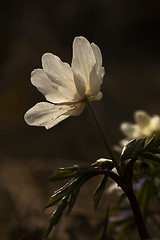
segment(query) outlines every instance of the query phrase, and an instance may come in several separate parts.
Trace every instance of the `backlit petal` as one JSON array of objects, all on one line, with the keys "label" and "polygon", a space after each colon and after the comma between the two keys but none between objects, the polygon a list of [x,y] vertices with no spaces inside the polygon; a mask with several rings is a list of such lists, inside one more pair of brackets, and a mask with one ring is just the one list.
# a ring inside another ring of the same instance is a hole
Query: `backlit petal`
[{"label": "backlit petal", "polygon": [[85,105],[78,103],[80,104],[64,105],[66,104],[60,105],[56,105],[49,103],[45,102],[41,102],[39,103],[38,103],[33,107],[27,111],[24,117],[27,124],[34,126],[43,126],[47,128],[45,129],[48,129],[56,125],[63,120],[69,117],[70,116],[76,116],[80,114],[83,110]]},{"label": "backlit petal", "polygon": [[[76,76],[76,85],[78,92],[82,92],[82,90],[80,89],[86,90],[84,94],[87,92],[89,92],[90,86],[90,75],[95,64],[96,64],[96,60],[91,46],[87,39],[83,37],[76,37],[73,42],[73,53],[72,66],[71,64],[74,73]],[[79,75],[79,79],[78,77]]]},{"label": "backlit petal", "polygon": [[43,69],[35,69],[31,74],[31,81],[33,85],[37,87],[40,92],[45,96],[47,100],[51,102],[56,103],[68,102],[69,100],[58,90],[58,86],[51,81],[45,73]]},{"label": "backlit petal", "polygon": [[102,58],[101,51],[98,46],[94,43],[91,43],[91,46],[93,50],[95,57],[97,65],[100,67],[102,66]]},{"label": "backlit petal", "polygon": [[95,96],[99,93],[101,85],[101,82],[98,75],[97,76],[96,66],[94,66],[90,74],[89,83],[89,87],[86,91],[86,95],[93,96]]},{"label": "backlit petal", "polygon": [[76,89],[74,79],[72,70],[70,66],[66,63],[61,61],[60,58],[50,53],[45,53],[42,57],[42,65],[45,72],[53,83],[57,85],[59,91],[68,99],[70,99],[70,101],[77,101],[81,98],[80,97]]},{"label": "backlit petal", "polygon": [[144,111],[136,111],[134,115],[135,120],[137,124],[138,124],[140,128],[143,128],[150,124],[151,119],[149,115]]},{"label": "backlit petal", "polygon": [[160,117],[157,115],[156,115],[152,117],[151,120],[151,124],[152,128],[156,131],[160,130]]},{"label": "backlit petal", "polygon": [[102,96],[103,96],[102,92],[99,92],[95,97],[94,96],[92,100],[97,101],[101,100]]},{"label": "backlit petal", "polygon": [[130,138],[128,139],[138,138],[136,137],[141,137],[141,135],[139,127],[134,124],[126,123],[122,123],[120,127],[122,132],[128,137]]},{"label": "backlit petal", "polygon": [[105,72],[103,67],[102,66],[102,57],[101,52],[99,48],[96,44],[92,43],[91,46],[93,50],[94,56],[95,54],[96,64],[96,68],[97,74],[99,77],[100,82],[102,83],[103,77]]}]

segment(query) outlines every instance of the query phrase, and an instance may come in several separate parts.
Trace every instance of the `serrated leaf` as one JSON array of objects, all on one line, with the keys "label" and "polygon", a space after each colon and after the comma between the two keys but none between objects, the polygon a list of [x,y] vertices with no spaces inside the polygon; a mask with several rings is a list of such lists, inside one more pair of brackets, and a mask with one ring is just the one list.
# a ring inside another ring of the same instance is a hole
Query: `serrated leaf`
[{"label": "serrated leaf", "polygon": [[144,149],[146,150],[144,151],[153,151],[151,150],[159,147],[160,147],[160,131],[157,131],[146,145]]},{"label": "serrated leaf", "polygon": [[65,196],[68,191],[67,187],[66,189],[63,190],[52,195],[45,207],[46,208],[53,206],[53,205],[59,201]]},{"label": "serrated leaf", "polygon": [[104,191],[106,185],[107,179],[107,177],[105,176],[103,177],[102,177],[96,190],[93,197],[94,205],[95,210],[97,210],[98,205],[101,197]]},{"label": "serrated leaf", "polygon": [[79,185],[78,187],[77,185],[70,196],[68,204],[68,209],[67,213],[68,215],[71,211],[73,207],[78,196],[78,194],[80,190],[81,186]]},{"label": "serrated leaf", "polygon": [[130,141],[126,144],[124,146],[122,150],[122,152],[120,158],[122,161],[130,159],[132,159],[142,152],[144,148],[145,143],[145,139],[137,139],[139,140],[134,139]]},{"label": "serrated leaf", "polygon": [[62,214],[65,209],[67,205],[68,200],[68,196],[65,196],[62,200],[60,205],[59,206],[53,213],[50,219],[50,223],[45,235],[45,237],[47,237],[51,231],[54,225],[56,225],[60,219]]},{"label": "serrated leaf", "polygon": [[70,185],[72,185],[72,184],[75,180],[74,178],[71,180],[62,187],[55,191],[54,192],[54,193],[49,200],[45,207],[46,208],[53,206],[53,205],[59,201],[68,193]]},{"label": "serrated leaf", "polygon": [[59,180],[73,177],[75,173],[75,169],[74,167],[72,168],[61,168],[57,171],[53,172],[53,173],[49,178],[49,180],[54,181],[55,181]]},{"label": "serrated leaf", "polygon": [[92,177],[92,175],[85,175],[84,173],[84,175],[78,178],[77,179],[71,187],[70,190],[70,196],[68,202],[68,210],[67,214],[69,214],[73,207],[77,198],[79,192],[82,186],[88,179]]}]

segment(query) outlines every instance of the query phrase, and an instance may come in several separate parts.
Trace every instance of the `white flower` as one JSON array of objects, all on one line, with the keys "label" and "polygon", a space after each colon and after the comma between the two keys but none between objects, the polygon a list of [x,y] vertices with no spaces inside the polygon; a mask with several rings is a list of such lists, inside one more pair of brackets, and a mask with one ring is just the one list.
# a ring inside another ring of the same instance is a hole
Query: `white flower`
[{"label": "white flower", "polygon": [[120,197],[123,193],[123,191],[118,185],[116,182],[112,181],[106,191],[106,195],[107,194],[111,195],[109,194],[115,194],[115,195]]},{"label": "white flower", "polygon": [[102,66],[102,59],[101,52],[97,45],[93,43],[90,44],[86,38],[82,37],[76,37],[73,42],[73,57],[71,67],[66,63],[61,61],[60,58],[50,53],[45,53],[42,57],[42,65],[43,69],[35,69],[31,74],[31,81],[34,86],[43,94],[48,102],[42,102],[38,103],[28,111],[25,115],[25,120],[29,125],[38,126],[44,126],[48,129],[54,126],[63,120],[71,116],[76,116],[80,114],[84,109],[85,103],[84,99],[86,98],[90,101],[95,100],[99,100],[102,98],[102,94],[100,90],[104,74],[104,69]]},{"label": "white flower", "polygon": [[[125,134],[127,138],[126,140],[145,138],[150,139],[153,135],[155,133],[159,130],[160,130],[160,116],[156,115],[152,116],[152,117],[148,115],[145,111],[136,111],[134,114],[135,124],[129,123],[125,123],[127,122],[122,123],[120,127],[123,133]],[[122,140],[123,145],[125,142],[125,140]]]}]

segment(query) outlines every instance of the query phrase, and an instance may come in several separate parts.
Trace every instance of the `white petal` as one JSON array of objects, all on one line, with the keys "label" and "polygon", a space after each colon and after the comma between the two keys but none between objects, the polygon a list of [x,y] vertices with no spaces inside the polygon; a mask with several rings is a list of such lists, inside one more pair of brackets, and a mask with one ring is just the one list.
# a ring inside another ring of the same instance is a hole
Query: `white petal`
[{"label": "white petal", "polygon": [[48,129],[54,126],[63,120],[67,118],[72,115],[73,116],[79,115],[83,110],[85,105],[84,104],[60,105],[56,105],[49,103],[45,102],[41,102],[39,103],[38,103],[33,107],[31,109],[27,111],[24,117],[27,124],[34,126],[45,126],[47,130]]},{"label": "white petal", "polygon": [[101,82],[98,75],[97,76],[96,66],[94,66],[90,74],[89,83],[89,87],[86,91],[86,95],[91,96],[95,96],[99,93],[101,85]]},{"label": "white petal", "polygon": [[74,77],[75,85],[79,95],[81,96],[81,99],[83,99],[85,95],[86,89],[86,87],[83,79],[79,74],[75,73],[74,72]]},{"label": "white petal", "polygon": [[67,98],[58,90],[58,86],[51,81],[45,73],[43,69],[35,69],[31,74],[31,81],[33,85],[37,87],[40,92],[45,96],[47,100],[51,102],[56,103],[68,102]]},{"label": "white petal", "polygon": [[[126,145],[128,141],[127,139],[121,139],[119,142],[120,146],[123,147],[124,147],[125,143]],[[121,148],[121,150],[122,150],[122,149]]]},{"label": "white petal", "polygon": [[128,123],[122,123],[120,126],[121,131],[129,138],[127,139],[131,139],[141,137],[141,133],[139,127],[137,125]]},{"label": "white petal", "polygon": [[150,124],[151,119],[149,115],[144,111],[136,111],[134,115],[135,120],[137,124],[138,124],[140,128],[143,128]]},{"label": "white petal", "polygon": [[160,129],[160,118],[157,116],[153,116],[155,117],[150,118],[150,120],[149,124],[142,128],[141,129],[142,133],[147,137],[152,137],[152,135]]},{"label": "white petal", "polygon": [[117,196],[121,196],[123,192],[123,190],[119,187],[117,183],[112,181],[108,188],[107,187],[106,193],[109,194],[113,194]]},{"label": "white petal", "polygon": [[99,76],[99,80],[101,81],[102,84],[104,73],[105,75],[105,71],[103,67],[102,66],[102,59],[101,50],[99,48],[96,44],[92,43],[91,46],[93,50],[94,55],[95,55],[96,63],[96,67],[97,75]]},{"label": "white petal", "polygon": [[104,67],[101,67],[99,74],[100,76],[101,81],[103,81],[103,78],[105,74],[105,70]]},{"label": "white petal", "polygon": [[[76,85],[78,92],[82,92],[82,90],[86,89],[87,92],[90,88],[90,84],[89,79],[90,81],[90,75],[94,66],[95,66],[96,62],[96,60],[91,46],[87,39],[83,37],[76,37],[73,42],[73,51],[72,68],[74,73],[76,77]],[[80,76],[80,78],[77,77]],[[86,94],[86,92],[83,93]]]},{"label": "white petal", "polygon": [[59,57],[56,56],[50,53],[45,53],[42,57],[42,65],[45,72],[53,83],[57,85],[59,91],[68,99],[70,99],[70,101],[77,101],[81,98],[80,97],[76,89],[74,79],[72,70],[69,64],[62,62]]},{"label": "white petal", "polygon": [[97,95],[91,98],[90,99],[90,100],[97,101],[101,100],[101,99],[103,95],[101,91],[97,94]]},{"label": "white petal", "polygon": [[91,43],[91,46],[93,50],[96,60],[97,65],[100,67],[102,66],[102,58],[101,51],[98,46],[94,43]]},{"label": "white petal", "polygon": [[74,104],[74,108],[75,107],[72,111],[72,109],[68,111],[68,114],[70,114],[70,116],[76,116],[80,115],[83,111],[85,107],[86,103],[85,105],[85,102],[82,102]]},{"label": "white petal", "polygon": [[156,115],[152,117],[151,120],[151,124],[152,128],[156,131],[160,130],[160,117],[157,115]]}]

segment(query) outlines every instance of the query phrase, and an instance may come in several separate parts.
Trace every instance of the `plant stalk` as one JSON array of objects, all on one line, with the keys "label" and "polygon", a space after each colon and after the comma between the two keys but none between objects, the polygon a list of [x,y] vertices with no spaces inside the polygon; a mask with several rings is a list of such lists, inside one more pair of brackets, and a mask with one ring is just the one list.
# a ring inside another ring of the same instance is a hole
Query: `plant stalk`
[{"label": "plant stalk", "polygon": [[109,142],[107,138],[104,133],[103,129],[101,125],[98,117],[95,112],[91,103],[88,99],[89,98],[85,98],[85,102],[86,102],[91,113],[96,125],[98,130],[100,134],[104,144],[113,162],[116,169],[120,176],[124,175],[123,174],[121,167],[117,160],[113,151],[112,152],[112,147],[111,147]]},{"label": "plant stalk", "polygon": [[136,157],[129,161],[126,167],[124,175],[119,184],[123,190],[125,192],[130,203],[130,204],[133,214],[136,224],[139,235],[141,240],[145,240],[149,239],[149,235],[147,231],[143,217],[140,209],[139,204],[136,198],[135,194],[133,190],[133,182],[132,184],[133,171],[134,165],[137,160],[137,158]]},{"label": "plant stalk", "polygon": [[134,217],[137,227],[139,235],[141,240],[145,240],[149,239],[149,235],[143,219],[141,211],[135,195],[133,191],[134,190],[130,190],[126,192],[125,192],[127,196],[131,206]]}]

